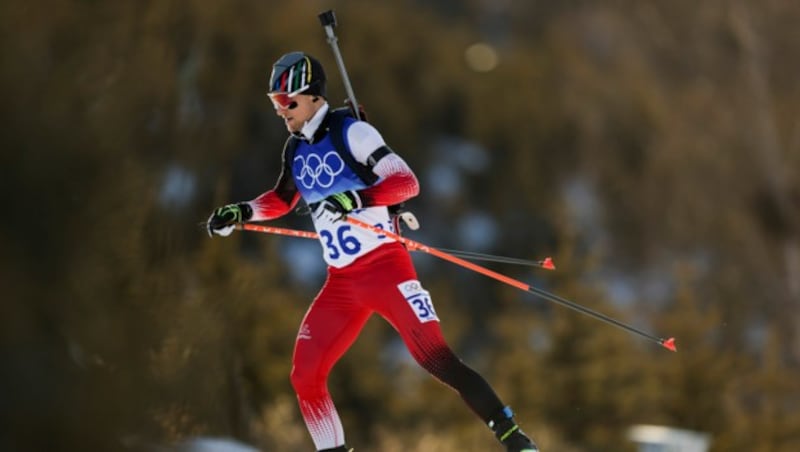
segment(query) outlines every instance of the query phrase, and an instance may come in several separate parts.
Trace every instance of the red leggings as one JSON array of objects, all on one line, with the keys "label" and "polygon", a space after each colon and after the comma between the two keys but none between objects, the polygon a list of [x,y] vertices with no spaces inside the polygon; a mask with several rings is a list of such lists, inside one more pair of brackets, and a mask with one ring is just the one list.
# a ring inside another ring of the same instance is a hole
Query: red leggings
[{"label": "red leggings", "polygon": [[373,312],[377,312],[397,330],[414,359],[431,374],[458,392],[474,412],[486,421],[504,406],[483,378],[459,360],[445,342],[429,296],[419,284],[409,253],[400,243],[391,243],[382,246],[341,269],[330,267],[325,284],[305,315],[296,339],[291,377],[304,419],[318,450],[337,447],[345,443],[343,429],[327,388],[327,378],[333,366],[352,344]]}]

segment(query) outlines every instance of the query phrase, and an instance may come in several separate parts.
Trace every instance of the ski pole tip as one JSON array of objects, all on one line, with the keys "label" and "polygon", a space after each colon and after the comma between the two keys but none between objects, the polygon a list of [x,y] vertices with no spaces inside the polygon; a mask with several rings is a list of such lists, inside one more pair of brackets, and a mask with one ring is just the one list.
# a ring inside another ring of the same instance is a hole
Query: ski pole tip
[{"label": "ski pole tip", "polygon": [[663,340],[660,341],[660,344],[665,348],[671,351],[676,352],[677,352],[677,349],[675,343],[675,339],[674,337],[670,337],[670,338]]},{"label": "ski pole tip", "polygon": [[555,266],[553,262],[551,257],[546,257],[541,263],[542,268],[550,270],[555,270]]}]

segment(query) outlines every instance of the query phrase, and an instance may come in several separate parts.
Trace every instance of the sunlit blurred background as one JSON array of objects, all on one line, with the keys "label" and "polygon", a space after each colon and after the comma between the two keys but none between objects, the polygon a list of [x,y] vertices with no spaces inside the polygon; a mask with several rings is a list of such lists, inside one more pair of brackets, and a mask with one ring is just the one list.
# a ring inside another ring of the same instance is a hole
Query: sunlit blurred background
[{"label": "sunlit blurred background", "polygon": [[[783,452],[800,450],[800,39],[800,3],[793,0],[551,1],[518,0],[294,1],[236,0],[7,0],[0,2],[0,108],[3,136],[0,157],[0,451],[85,451],[196,450],[201,439],[234,441],[257,451],[312,451],[288,378],[293,342],[301,317],[325,277],[319,244],[310,240],[244,232],[211,240],[201,225],[216,205],[253,198],[275,184],[286,132],[265,95],[271,64],[283,53],[301,49],[318,57],[328,69],[330,103],[343,106],[345,90],[316,14],[335,9],[339,43],[356,95],[391,147],[408,161],[420,179],[422,194],[408,203],[423,226],[408,237],[435,246],[530,259],[553,256],[556,273],[499,263],[487,266],[657,335],[677,337],[677,352],[443,261],[415,253],[420,278],[433,296],[447,338],[460,356],[489,380],[546,452],[709,451]],[[329,385],[356,451],[500,451],[491,434],[454,394],[418,368],[386,322],[375,316],[333,374]],[[292,214],[272,224],[310,230],[308,218]]]}]

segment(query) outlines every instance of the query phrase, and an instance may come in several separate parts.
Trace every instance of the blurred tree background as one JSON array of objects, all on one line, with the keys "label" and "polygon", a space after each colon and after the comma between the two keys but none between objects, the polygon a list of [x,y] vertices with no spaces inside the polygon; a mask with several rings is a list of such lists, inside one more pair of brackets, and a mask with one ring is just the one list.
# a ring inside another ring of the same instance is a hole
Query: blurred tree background
[{"label": "blurred tree background", "polygon": [[[295,329],[325,276],[317,243],[300,239],[239,233],[227,239],[209,239],[201,225],[214,206],[252,198],[271,187],[278,175],[285,130],[264,94],[272,62],[285,51],[304,50],[320,58],[328,70],[330,102],[339,105],[346,94],[316,14],[332,7],[338,15],[340,44],[357,96],[389,144],[417,170],[423,194],[409,203],[424,227],[409,237],[432,245],[530,258],[552,255],[559,268],[554,274],[494,264],[496,269],[649,331],[677,337],[677,353],[447,263],[415,254],[422,281],[433,294],[446,336],[462,358],[486,376],[546,451],[634,451],[625,431],[633,424],[662,424],[710,433],[713,451],[800,451],[800,118],[800,6],[794,0],[616,1],[344,1],[164,0],[160,1],[6,0],[0,3],[0,112],[3,127],[0,241],[0,451],[165,450],[195,436],[230,437],[264,450],[312,450],[288,381]],[[331,386],[352,444],[361,451],[499,451],[489,433],[451,392],[416,368],[386,323],[376,316],[332,375]],[[310,229],[309,219],[291,215],[275,224]]]}]

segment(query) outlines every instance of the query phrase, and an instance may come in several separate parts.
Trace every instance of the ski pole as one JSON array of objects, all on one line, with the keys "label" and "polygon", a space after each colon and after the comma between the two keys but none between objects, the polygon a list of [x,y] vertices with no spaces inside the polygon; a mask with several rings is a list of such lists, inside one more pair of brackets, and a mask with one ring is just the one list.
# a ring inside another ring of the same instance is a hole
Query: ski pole
[{"label": "ski pole", "polygon": [[338,39],[334,33],[334,29],[337,24],[335,15],[333,10],[329,10],[317,15],[320,21],[325,30],[327,37],[327,41],[330,45],[333,51],[336,61],[338,67],[342,77],[347,95],[357,120],[361,120],[358,104],[347,73],[341,53],[338,46]]},{"label": "ski pole", "polygon": [[241,224],[237,224],[235,229],[266,233],[289,236],[312,239],[318,239],[318,234],[314,232],[268,226],[246,223]]},{"label": "ski pole", "polygon": [[544,259],[535,261],[508,257],[491,255],[482,253],[467,251],[462,251],[438,247],[435,247],[440,251],[461,257],[467,259],[472,260],[492,262],[503,263],[544,268],[550,270],[555,270],[555,266],[551,258],[547,257]]},{"label": "ski pole", "polygon": [[[450,250],[439,248],[439,250],[448,252],[450,254],[471,260],[486,261],[539,267],[550,270],[555,270],[555,267],[550,257],[537,261],[520,259],[466,251]],[[236,225],[236,229],[248,231],[266,233],[312,239],[318,239],[318,235],[314,232],[253,224],[249,223]],[[415,252],[420,250],[411,250]]]},{"label": "ski pole", "polygon": [[556,295],[529,285],[523,282],[496,272],[442,251],[401,236],[351,217],[345,217],[345,221],[359,227],[388,237],[404,244],[410,249],[422,251],[492,278],[522,290],[536,295],[547,300],[569,308],[657,343],[670,351],[676,352],[675,338],[671,337],[664,339],[645,332],[593,310]]}]

